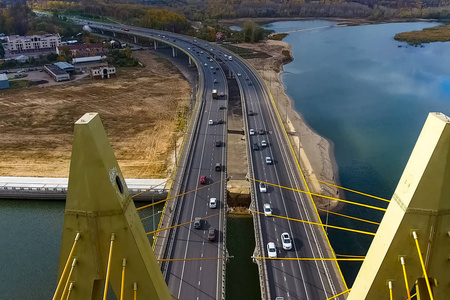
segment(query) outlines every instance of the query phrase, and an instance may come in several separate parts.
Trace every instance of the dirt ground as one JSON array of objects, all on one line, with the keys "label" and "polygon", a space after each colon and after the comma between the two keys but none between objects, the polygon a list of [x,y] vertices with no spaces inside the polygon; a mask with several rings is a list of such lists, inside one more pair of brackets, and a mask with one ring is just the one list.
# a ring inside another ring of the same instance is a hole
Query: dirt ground
[{"label": "dirt ground", "polygon": [[[180,136],[180,124],[184,124],[183,117],[190,98],[190,88],[188,83],[171,63],[146,51],[132,53],[143,63],[145,67],[127,68],[119,68],[115,79],[96,81],[86,78],[55,86],[33,86],[25,89],[5,90],[0,91],[0,176],[68,177],[74,122],[87,112],[98,112],[102,120],[125,178],[164,178],[170,170],[170,159],[174,146],[174,140]],[[170,89],[166,88],[170,81]]]},{"label": "dirt ground", "polygon": [[[283,85],[280,76],[283,71],[283,64],[290,62],[292,59],[292,50],[290,45],[281,41],[268,40],[257,44],[239,44],[239,47],[256,50],[270,54],[271,58],[255,58],[247,60],[258,72],[265,81],[270,90],[292,144],[297,157],[300,157],[300,164],[309,187],[312,193],[335,197],[339,198],[338,190],[328,185],[320,184],[316,179],[331,183],[336,184],[337,180],[337,166],[335,162],[332,144],[327,140],[316,133],[308,126],[300,114],[296,112],[293,108],[292,100],[285,93]],[[323,198],[315,197],[317,208],[326,209],[337,209],[339,202],[335,201],[331,201],[329,208],[329,200]]]}]

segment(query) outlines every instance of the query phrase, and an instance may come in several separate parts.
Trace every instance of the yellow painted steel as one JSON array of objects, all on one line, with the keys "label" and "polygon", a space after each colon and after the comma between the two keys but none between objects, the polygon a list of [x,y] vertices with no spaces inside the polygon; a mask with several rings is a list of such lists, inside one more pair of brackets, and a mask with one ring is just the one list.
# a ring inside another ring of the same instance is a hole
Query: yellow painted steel
[{"label": "yellow painted steel", "polygon": [[68,293],[66,299],[67,300],[71,299],[70,298],[70,297],[74,284],[72,281],[69,286]]},{"label": "yellow painted steel", "polygon": [[383,201],[388,202],[390,202],[390,200],[379,197],[365,193],[354,190],[347,188],[335,185],[331,183],[326,182],[318,179],[314,177],[308,177],[312,180],[316,180],[315,181],[341,189],[355,193],[372,198]]},{"label": "yellow painted steel", "polygon": [[252,257],[255,259],[274,260],[283,260],[302,261],[364,261],[364,258],[341,258],[343,259],[335,258],[291,258],[271,257]]},{"label": "yellow painted steel", "polygon": [[[63,269],[70,252],[73,242],[74,233],[80,232],[81,237],[73,254],[79,260],[70,280],[76,282],[76,287],[71,294],[71,300],[102,299],[104,295],[104,288],[109,286],[119,300],[123,280],[125,289],[135,283],[140,284],[139,295],[143,299],[165,300],[170,299],[170,293],[152,249],[150,242],[135,207],[99,116],[95,113],[87,113],[75,123],[68,189],[65,211],[58,278],[63,273]],[[123,279],[121,263],[115,263],[115,258],[127,258],[126,275]],[[123,300],[133,300],[133,293],[124,291]],[[111,233],[116,234],[110,253]]]},{"label": "yellow painted steel", "polygon": [[[271,217],[280,218],[295,221],[309,224],[321,226],[330,228],[342,230],[347,231],[375,236],[374,235],[376,234],[374,233],[364,231],[346,228],[330,225],[325,225],[321,223],[319,223],[308,221],[297,219],[281,216],[275,215],[271,215]],[[253,213],[264,214],[263,212],[254,211],[250,211]]]},{"label": "yellow painted steel", "polygon": [[351,289],[348,289],[344,291],[331,297],[326,299],[326,300],[330,300],[342,295],[350,292]]},{"label": "yellow painted steel", "polygon": [[57,286],[56,290],[52,299],[55,300],[59,292],[60,287],[61,289],[61,284],[65,276],[69,265],[73,255],[75,248],[80,237],[80,233],[78,232],[75,237],[74,241],[65,265]]},{"label": "yellow painted steel", "polygon": [[125,273],[126,265],[126,260],[124,257],[122,265],[122,276],[121,287],[120,300],[123,300],[124,292]]},{"label": "yellow painted steel", "polygon": [[77,261],[77,258],[74,258],[69,272],[68,277],[66,281],[65,288],[64,286],[63,292],[61,298],[61,300],[63,300],[65,299],[65,295],[67,291],[70,281],[71,277]]},{"label": "yellow painted steel", "polygon": [[155,205],[160,203],[165,202],[169,200],[174,199],[178,197],[183,196],[190,193],[203,189],[209,187],[218,183],[226,180],[225,178],[224,180],[220,180],[208,185],[203,186],[194,190],[191,190],[187,192],[181,194],[166,198],[166,199],[153,203],[140,207],[136,209],[138,211]]},{"label": "yellow painted steel", "polygon": [[388,284],[390,299],[391,300],[393,300],[392,282],[390,281],[389,280]]},{"label": "yellow painted steel", "polygon": [[[416,282],[416,291],[420,291],[422,298],[418,293],[417,298],[436,299],[447,299],[450,294],[448,258],[450,251],[449,235],[450,213],[450,187],[449,183],[450,173],[450,118],[441,113],[430,113],[420,134],[381,222],[349,294],[347,300],[380,299],[387,297],[386,284],[387,279],[397,286],[392,291],[393,299],[407,299],[405,292],[406,283]],[[401,256],[408,264],[407,274],[398,265]],[[436,281],[443,283],[435,285]],[[425,251],[419,250],[421,246]]]},{"label": "yellow painted steel", "polygon": [[400,257],[400,262],[402,267],[404,278],[405,286],[407,294],[407,300],[410,300],[411,298],[409,286],[407,276],[406,270],[404,257]]},{"label": "yellow painted steel", "polygon": [[418,254],[425,279],[426,283],[430,298],[432,300],[434,299],[430,284],[427,273],[425,265],[423,259],[418,240],[418,238],[417,234],[414,230],[413,234],[413,238],[414,238]]},{"label": "yellow painted steel", "polygon": [[341,214],[334,212],[322,209],[319,208],[319,210],[332,214],[348,218],[356,220],[363,222],[369,223],[371,224],[378,225],[381,223],[371,221],[358,218],[342,214]]},{"label": "yellow painted steel", "polygon": [[285,189],[303,193],[307,194],[311,196],[316,196],[337,201],[355,205],[373,209],[375,210],[386,211],[386,209],[374,206],[364,204],[350,201],[332,197],[318,194],[305,191],[297,189],[279,185],[259,180],[252,178],[249,179],[258,182],[262,182],[268,185],[274,186]]},{"label": "yellow painted steel", "polygon": [[[190,221],[186,222],[180,224],[165,228],[149,232],[145,233],[148,235],[162,231],[168,230],[173,228],[185,225],[191,223],[195,222],[195,220]],[[200,218],[200,220],[201,220],[207,219],[218,215],[221,213],[217,213],[206,217]]]},{"label": "yellow painted steel", "polygon": [[114,242],[115,238],[115,234],[113,232],[111,235],[110,247],[109,251],[107,268],[106,275],[105,285],[104,289],[103,300],[106,300],[107,298],[107,293],[109,281],[110,274],[111,264],[112,255]]}]

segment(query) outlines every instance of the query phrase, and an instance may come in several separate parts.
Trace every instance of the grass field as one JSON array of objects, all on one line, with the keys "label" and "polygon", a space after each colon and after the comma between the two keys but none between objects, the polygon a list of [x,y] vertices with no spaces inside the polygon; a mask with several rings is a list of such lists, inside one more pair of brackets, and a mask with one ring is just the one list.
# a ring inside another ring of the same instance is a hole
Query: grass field
[{"label": "grass field", "polygon": [[86,79],[61,85],[48,87],[31,86],[27,88],[19,88],[0,91],[0,176],[23,176],[68,177],[74,122],[86,112],[98,112],[102,120],[125,178],[154,178],[166,176],[174,147],[174,140],[182,135],[178,130],[188,104],[190,96],[190,88],[188,83],[173,66],[144,51],[132,54],[143,63],[146,67],[118,69],[118,78],[106,80],[95,80]]},{"label": "grass field", "polygon": [[445,26],[440,26],[428,28],[424,28],[423,30],[417,31],[405,32],[396,34],[394,38],[395,40],[407,42],[407,43],[412,45],[416,45],[424,43],[439,42],[443,42],[450,41],[450,24]]}]

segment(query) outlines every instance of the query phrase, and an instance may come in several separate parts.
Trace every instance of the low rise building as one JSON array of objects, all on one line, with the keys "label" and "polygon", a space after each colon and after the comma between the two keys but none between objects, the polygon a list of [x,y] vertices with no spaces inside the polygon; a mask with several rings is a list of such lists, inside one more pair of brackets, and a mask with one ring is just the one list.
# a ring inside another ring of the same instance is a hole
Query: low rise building
[{"label": "low rise building", "polygon": [[55,62],[57,63],[52,63],[56,66],[62,70],[70,74],[74,74],[75,70],[75,67],[72,65],[66,62]]},{"label": "low rise building", "polygon": [[57,65],[49,64],[48,64],[44,66],[45,73],[46,71],[54,80],[58,82],[61,81],[70,80],[70,74],[56,66]]},{"label": "low rise building", "polygon": [[4,74],[0,74],[0,89],[4,89],[9,88],[9,81],[7,75],[3,73]]},{"label": "low rise building", "polygon": [[108,49],[107,48],[103,48],[103,44],[83,44],[81,45],[74,45],[58,46],[57,49],[57,54],[60,55],[65,50],[63,49],[67,49],[70,51],[73,58],[87,57],[94,56],[101,56],[107,53]]},{"label": "low rise building", "polygon": [[74,66],[76,71],[79,72],[90,72],[89,70],[94,67],[103,66],[108,66],[108,63],[102,60],[107,57],[97,56],[93,57],[73,58],[72,61],[73,66]]},{"label": "low rise building", "polygon": [[91,78],[96,79],[107,79],[116,77],[116,70],[114,66],[99,66],[95,67],[92,67],[90,70],[90,74]]},{"label": "low rise building", "polygon": [[56,48],[60,45],[61,41],[59,34],[47,34],[43,35],[23,36],[16,35],[7,36],[8,43],[4,43],[5,51],[13,54],[25,52],[42,51],[49,51],[56,52]]}]

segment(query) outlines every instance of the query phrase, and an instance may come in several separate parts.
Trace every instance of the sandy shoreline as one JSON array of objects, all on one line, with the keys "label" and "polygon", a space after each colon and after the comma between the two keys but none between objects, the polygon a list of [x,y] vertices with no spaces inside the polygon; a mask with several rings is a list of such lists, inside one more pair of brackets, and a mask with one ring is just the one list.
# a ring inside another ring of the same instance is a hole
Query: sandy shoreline
[{"label": "sandy shoreline", "polygon": [[[334,156],[334,146],[332,142],[320,136],[311,128],[307,124],[301,114],[294,109],[294,101],[285,92],[285,88],[281,79],[281,74],[284,72],[283,65],[293,61],[292,48],[288,43],[281,41],[268,40],[261,43],[255,44],[239,44],[239,47],[265,52],[271,56],[270,58],[253,58],[247,60],[259,73],[266,83],[270,90],[289,136],[296,155],[300,158],[300,164],[311,192],[323,195],[339,198],[339,192],[337,188],[327,185],[319,183],[316,179],[337,185],[339,184],[338,175],[338,168]],[[338,210],[341,206],[339,202],[319,197],[314,196],[316,206],[320,209]]]}]

